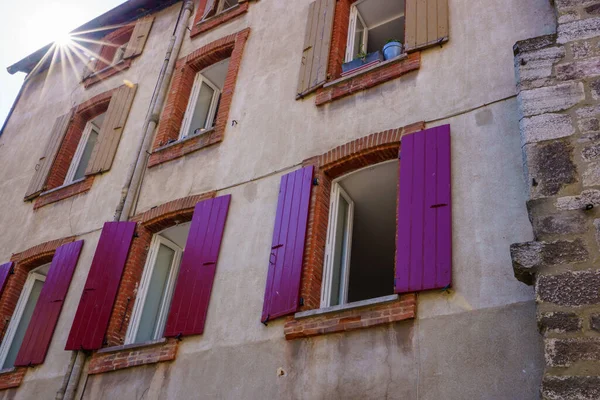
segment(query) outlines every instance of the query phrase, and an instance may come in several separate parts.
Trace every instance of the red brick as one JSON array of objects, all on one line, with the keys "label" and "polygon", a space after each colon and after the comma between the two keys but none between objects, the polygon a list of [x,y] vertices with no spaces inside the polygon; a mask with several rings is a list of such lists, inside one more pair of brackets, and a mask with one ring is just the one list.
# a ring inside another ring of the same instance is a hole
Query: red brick
[{"label": "red brick", "polygon": [[177,354],[178,342],[176,339],[167,339],[167,342],[137,347],[133,349],[124,349],[109,353],[94,353],[90,360],[88,374],[97,374],[136,366],[174,360]]}]

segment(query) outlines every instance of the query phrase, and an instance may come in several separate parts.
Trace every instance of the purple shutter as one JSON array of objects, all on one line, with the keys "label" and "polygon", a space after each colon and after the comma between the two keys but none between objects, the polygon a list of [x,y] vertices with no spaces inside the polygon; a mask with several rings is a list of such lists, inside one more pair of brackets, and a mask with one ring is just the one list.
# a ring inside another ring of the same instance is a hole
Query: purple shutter
[{"label": "purple shutter", "polygon": [[398,213],[398,227],[396,255],[395,293],[401,293],[443,288],[451,284],[451,232],[450,125],[445,125],[415,133],[402,138],[400,157],[400,175]]},{"label": "purple shutter", "polygon": [[13,262],[8,262],[1,265],[0,266],[0,296],[1,296],[3,292],[8,281],[8,278],[12,271],[14,264]]},{"label": "purple shutter", "polygon": [[172,337],[199,334],[203,333],[211,292],[216,271],[216,266],[228,211],[231,195],[227,195],[202,201],[196,204],[189,232],[167,321],[164,337]]},{"label": "purple shutter", "polygon": [[269,258],[268,273],[261,321],[264,323],[275,318],[293,313],[297,311],[300,292],[300,286],[304,251],[313,174],[313,165],[282,176],[281,180],[272,245]]},{"label": "purple shutter", "polygon": [[79,257],[83,241],[75,241],[61,246],[57,249],[34,311],[15,362],[15,366],[22,366],[37,365],[43,363],[51,341]]},{"label": "purple shutter", "polygon": [[101,348],[108,324],[131,243],[136,226],[136,222],[106,222],[103,228],[77,310],[66,345],[66,350],[95,350]]}]

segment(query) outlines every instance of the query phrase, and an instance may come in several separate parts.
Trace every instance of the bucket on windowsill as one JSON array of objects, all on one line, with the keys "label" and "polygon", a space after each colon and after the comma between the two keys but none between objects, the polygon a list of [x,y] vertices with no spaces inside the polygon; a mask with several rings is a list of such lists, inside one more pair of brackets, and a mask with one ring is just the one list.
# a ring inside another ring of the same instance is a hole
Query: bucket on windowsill
[{"label": "bucket on windowsill", "polygon": [[386,44],[385,44],[383,48],[383,52],[384,58],[386,61],[397,57],[401,55],[403,50],[402,47],[403,47],[401,43],[397,41],[391,41]]}]

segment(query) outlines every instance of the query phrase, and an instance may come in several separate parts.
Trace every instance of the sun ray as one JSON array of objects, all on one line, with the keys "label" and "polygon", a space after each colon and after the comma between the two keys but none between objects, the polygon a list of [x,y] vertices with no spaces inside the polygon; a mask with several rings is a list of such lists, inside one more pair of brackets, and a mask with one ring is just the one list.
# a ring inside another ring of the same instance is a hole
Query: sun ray
[{"label": "sun ray", "polygon": [[124,24],[120,24],[107,26],[83,31],[79,31],[71,33],[71,36],[75,36],[76,37],[92,33],[100,32],[108,30],[114,30],[131,24],[128,23]]}]

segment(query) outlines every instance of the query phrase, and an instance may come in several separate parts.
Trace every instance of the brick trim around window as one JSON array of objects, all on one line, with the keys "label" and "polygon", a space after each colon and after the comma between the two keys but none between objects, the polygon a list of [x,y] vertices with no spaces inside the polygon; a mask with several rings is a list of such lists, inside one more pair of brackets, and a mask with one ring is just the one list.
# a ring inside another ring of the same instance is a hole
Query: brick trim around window
[{"label": "brick trim around window", "polygon": [[120,346],[102,349],[92,355],[88,369],[88,374],[92,375],[143,365],[154,364],[160,362],[171,361],[176,358],[178,346],[178,339],[164,339],[153,343]]},{"label": "brick trim around window", "polygon": [[341,176],[364,167],[393,159],[397,159],[402,136],[425,129],[425,122],[419,122],[404,127],[380,132],[358,139],[337,147],[321,155],[305,160],[303,166],[314,165],[314,178],[318,179],[319,184],[313,187],[310,205],[308,226],[301,283],[301,296],[304,300],[304,306],[301,307],[301,311],[311,310],[320,308],[321,287],[330,203],[331,184],[334,179]]},{"label": "brick trim around window", "polygon": [[[161,119],[153,146],[153,152],[150,156],[148,164],[149,168],[177,158],[222,141],[227,124],[238,73],[245,45],[251,29],[248,28],[210,43],[200,48],[188,55],[178,60],[166,104],[162,113]],[[221,96],[220,104],[214,128],[197,135],[189,137],[183,140],[178,140],[180,131],[196,73],[211,65],[230,57],[230,62]]]},{"label": "brick trim around window", "polygon": [[57,248],[63,245],[74,241],[76,237],[68,237],[55,240],[49,241],[12,255],[11,260],[15,263],[13,269],[13,273],[8,277],[5,289],[0,298],[0,336],[0,343],[3,339],[7,328],[30,271],[38,267],[51,262],[55,253]]},{"label": "brick trim around window", "polygon": [[41,193],[34,203],[34,211],[44,206],[81,194],[85,193],[91,189],[94,180],[94,176],[87,176],[81,180],[72,183],[52,190]]},{"label": "brick trim around window", "polygon": [[2,390],[19,387],[22,382],[26,373],[27,368],[23,367],[19,367],[17,368],[13,368],[9,370],[0,373],[0,390]]},{"label": "brick trim around window", "polygon": [[227,10],[204,21],[201,21],[208,0],[200,0],[196,12],[192,28],[190,34],[192,38],[202,33],[210,30],[218,26],[226,23],[247,12],[249,7],[248,0],[240,0],[238,5]]},{"label": "brick trim around window", "polygon": [[153,208],[131,218],[131,220],[137,222],[136,233],[133,238],[111,315],[106,335],[106,347],[123,346],[131,317],[138,287],[140,282],[153,235],[167,228],[191,221],[196,203],[216,196],[216,192],[212,191],[207,193],[178,199]]},{"label": "brick trim around window", "polygon": [[132,62],[131,58],[120,62],[116,64],[108,66],[104,68],[85,78],[84,77],[83,84],[86,89],[90,87],[99,82],[130,68]]}]

